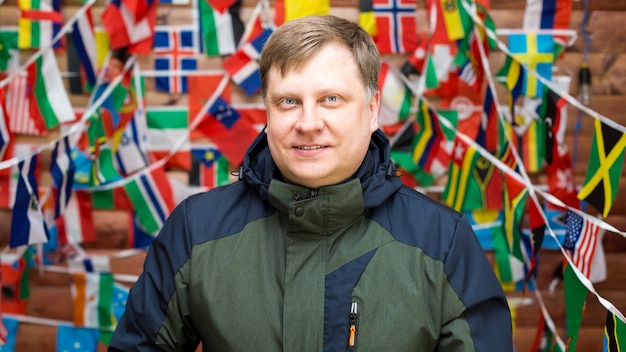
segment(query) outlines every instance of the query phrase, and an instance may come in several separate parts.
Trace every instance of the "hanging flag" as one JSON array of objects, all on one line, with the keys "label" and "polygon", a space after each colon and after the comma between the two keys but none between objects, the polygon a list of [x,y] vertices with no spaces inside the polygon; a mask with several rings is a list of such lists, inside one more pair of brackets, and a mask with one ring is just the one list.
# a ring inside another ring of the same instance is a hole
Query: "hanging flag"
[{"label": "hanging flag", "polygon": [[[580,210],[580,202],[577,196],[573,165],[566,144],[556,146],[553,151],[552,163],[548,165],[546,170],[548,181],[548,192],[560,200],[568,206]],[[549,203],[549,206],[553,208],[560,209],[560,208]]]},{"label": "hanging flag", "polygon": [[384,129],[387,127],[392,126],[405,122],[410,113],[413,95],[410,89],[388,63],[382,61],[379,76],[378,85],[381,92],[381,98],[379,114],[379,126]]},{"label": "hanging flag", "polygon": [[538,172],[542,170],[544,159],[545,161],[546,149],[546,126],[544,121],[538,118],[528,117],[529,124],[521,137],[521,144],[520,153],[523,160],[526,171],[531,172]]},{"label": "hanging flag", "polygon": [[498,141],[498,129],[500,125],[498,113],[497,101],[495,100],[490,87],[486,87],[482,113],[482,114],[476,138],[477,143],[486,149],[492,151],[497,149]]},{"label": "hanging flag", "polygon": [[18,41],[18,32],[15,30],[1,28],[0,31],[0,72],[4,72],[9,71],[10,68],[14,69],[20,66],[19,58]]},{"label": "hanging flag", "polygon": [[109,36],[110,46],[112,50],[127,48],[128,53],[133,54],[149,54],[152,48],[158,0],[113,0],[108,2],[102,15],[102,22]]},{"label": "hanging flag", "polygon": [[442,15],[445,26],[448,39],[451,42],[465,38],[467,34],[465,27],[466,19],[467,15],[465,10],[460,2],[461,0],[439,0],[441,5],[440,10],[442,11]]},{"label": "hanging flag", "polygon": [[201,186],[207,189],[211,189],[226,184],[230,182],[229,164],[227,160],[219,151],[215,146],[209,145],[197,145],[192,147],[192,166],[189,175],[189,185],[197,186]]},{"label": "hanging flag", "polygon": [[536,205],[535,201],[531,200],[529,202],[529,208],[530,231],[532,251],[530,261],[530,268],[526,279],[535,274],[538,262],[538,253],[542,246],[545,234],[546,227],[546,223],[541,215],[545,211],[541,207]]},{"label": "hanging flag", "polygon": [[181,70],[188,71],[195,71],[197,68],[197,59],[198,47],[195,43],[195,34],[192,28],[185,28],[170,26],[158,26],[155,31],[154,44],[154,62],[155,70],[160,71],[166,71],[167,75],[155,77],[155,89],[175,94],[188,92],[187,81],[187,73],[181,72]]},{"label": "hanging flag", "polygon": [[109,53],[110,43],[109,37],[106,29],[96,27],[94,31],[95,38],[96,54],[96,61],[97,69],[102,68],[106,60]]},{"label": "hanging flag", "polygon": [[500,174],[496,170],[495,166],[477,152],[475,148],[464,141],[460,137],[455,137],[454,147],[451,156],[451,162],[448,171],[448,179],[443,193],[442,198],[446,204],[458,211],[468,211],[476,209],[500,209],[501,205],[501,200],[499,200],[501,193],[497,191],[501,184]]},{"label": "hanging flag", "polygon": [[15,134],[20,134],[40,136],[47,135],[47,129],[40,123],[36,124],[32,118],[29,111],[30,101],[28,91],[28,80],[26,75],[18,74],[9,81],[8,88],[6,92],[6,110],[8,117],[10,130]]},{"label": "hanging flag", "polygon": [[376,18],[373,6],[373,0],[359,0],[359,18],[358,22],[361,27],[368,33],[372,36],[375,36],[377,33],[377,29]]},{"label": "hanging flag", "polygon": [[495,271],[505,291],[510,292],[514,290],[518,282],[522,282],[526,275],[524,272],[524,252],[522,248],[522,240],[520,228],[520,222],[523,214],[524,206],[524,201],[527,194],[527,190],[524,184],[518,181],[507,174],[504,174],[504,185],[503,189],[504,195],[503,199],[504,207],[502,226],[503,230],[502,235],[494,238]]},{"label": "hanging flag", "polygon": [[626,324],[619,318],[615,315],[608,310],[604,329],[603,344],[603,352],[616,352],[623,351],[626,346]]},{"label": "hanging flag", "polygon": [[94,87],[95,87],[98,73],[97,56],[97,45],[92,16],[91,8],[87,8],[83,16],[78,17],[74,23],[72,29],[72,40],[80,63],[81,71],[85,79],[85,86],[88,92]]},{"label": "hanging flag", "polygon": [[45,224],[41,207],[39,203],[37,173],[37,165],[38,155],[36,154],[19,162],[18,166],[20,173],[15,196],[15,202],[13,206],[10,236],[10,247],[12,248],[20,246],[46,242],[49,239],[48,230]]},{"label": "hanging flag", "polygon": [[209,56],[213,56],[228,55],[233,53],[237,50],[237,46],[245,29],[244,25],[239,16],[239,12],[241,4],[241,0],[236,0],[234,4],[229,7],[227,11],[221,12],[216,10],[205,0],[198,0],[198,7],[200,22],[199,28],[202,39],[200,43],[202,52]]},{"label": "hanging flag", "polygon": [[149,148],[147,122],[146,116],[143,111],[138,109],[133,118],[127,125],[123,133],[119,144],[115,154],[115,165],[122,175],[126,176],[146,167],[150,164],[149,159]]},{"label": "hanging flag", "polygon": [[170,158],[167,162],[167,166],[181,168],[185,170],[190,170],[190,147],[189,126],[187,108],[164,106],[162,107],[150,107],[146,112],[148,149],[150,154],[154,160],[160,160],[169,156]]},{"label": "hanging flag", "polygon": [[[525,8],[523,22],[523,29],[527,31],[550,30],[565,30],[570,29],[570,23],[573,4],[573,0],[527,0]],[[555,36],[555,57],[559,56],[564,48],[568,38],[563,35]]]},{"label": "hanging flag", "polygon": [[552,35],[546,34],[529,33],[527,34],[513,34],[509,35],[509,49],[514,59],[536,72],[527,72],[524,76],[524,83],[523,94],[528,97],[541,97],[543,90],[543,84],[537,79],[536,74],[547,80],[552,80],[552,67],[555,59],[554,54],[554,44]]},{"label": "hanging flag", "polygon": [[569,263],[565,265],[563,274],[565,303],[565,312],[567,336],[567,351],[576,351],[577,340],[581,323],[588,291],[576,275],[570,264]]},{"label": "hanging flag", "polygon": [[113,275],[109,272],[77,272],[72,274],[73,323],[75,327],[82,327],[106,329],[115,328],[116,322],[113,316],[112,304],[113,300],[113,290],[114,280]]},{"label": "hanging flag", "polygon": [[20,0],[18,3],[20,15],[18,19],[18,28],[19,32],[18,45],[20,49],[41,48],[47,48],[51,47],[55,49],[62,48],[62,41],[52,42],[53,39],[59,32],[63,23],[63,18],[61,12],[61,0]]},{"label": "hanging flag", "polygon": [[591,221],[573,212],[568,210],[566,214],[566,233],[565,240],[563,244],[564,248],[570,251],[571,257],[575,266],[588,278],[591,271],[591,265],[595,250],[599,230],[599,226],[595,224]]},{"label": "hanging flag", "polygon": [[294,19],[311,15],[328,15],[330,12],[330,0],[310,0],[305,2],[297,0],[277,0],[275,3],[274,23],[278,26],[282,25],[283,23]]},{"label": "hanging flag", "polygon": [[62,213],[63,214],[72,194],[72,188],[75,170],[75,166],[72,159],[71,152],[72,147],[70,146],[69,136],[65,136],[55,143],[55,147],[52,153],[51,159],[50,174],[52,175],[55,197],[55,209],[54,216],[56,220]]},{"label": "hanging flag", "polygon": [[539,318],[539,322],[537,325],[537,330],[534,342],[531,348],[531,351],[560,351],[555,349],[558,345],[554,341],[554,333],[546,323],[544,315],[540,313]]},{"label": "hanging flag", "polygon": [[555,92],[544,86],[544,91],[542,103],[539,109],[539,116],[543,119],[546,126],[546,135],[545,146],[546,144],[545,157],[546,162],[549,166],[553,161],[552,157],[558,145],[564,144],[564,133],[566,121],[562,118],[562,114],[567,105],[567,101]]},{"label": "hanging flag", "polygon": [[374,40],[382,54],[403,53],[407,53],[411,52],[417,48],[417,4],[415,0],[373,0],[373,7],[376,18],[377,33],[373,36]]},{"label": "hanging flag", "polygon": [[34,63],[28,66],[28,86],[31,92],[29,111],[36,124],[40,124],[39,129],[45,128],[49,130],[57,126],[59,123],[68,122],[74,119],[75,115],[70,101],[64,86],[54,52],[50,49],[43,51],[42,55],[37,58]]},{"label": "hanging flag", "polygon": [[124,186],[131,202],[137,214],[141,227],[148,233],[153,234],[160,230],[166,219],[174,208],[173,195],[169,180],[163,167],[157,167],[151,170],[144,171],[130,181]]},{"label": "hanging flag", "polygon": [[436,112],[432,109],[420,99],[418,103],[418,110],[414,126],[416,134],[413,143],[412,157],[414,162],[420,166],[426,172],[431,173],[431,167],[440,147],[444,137]]},{"label": "hanging flag", "polygon": [[594,120],[594,136],[591,148],[589,163],[584,184],[578,194],[578,198],[585,201],[595,207],[606,218],[612,206],[617,194],[620,178],[624,163],[624,152],[626,148],[626,134],[618,131],[609,126],[598,119]]},{"label": "hanging flag", "polygon": [[80,244],[96,240],[96,235],[94,221],[92,212],[93,208],[90,194],[86,191],[80,190],[75,190],[70,198],[65,211],[55,222],[57,234],[57,240],[62,247],[68,244]]},{"label": "hanging flag", "polygon": [[91,328],[78,327],[62,324],[57,326],[56,345],[56,351],[72,352],[91,351],[96,351],[98,348],[98,338],[99,330]]},{"label": "hanging flag", "polygon": [[400,70],[405,76],[410,77],[413,75],[420,75],[423,71],[427,56],[429,51],[432,38],[427,37],[425,33],[418,33],[418,38],[417,47],[408,55],[406,60],[401,67]]},{"label": "hanging flag", "polygon": [[17,319],[3,315],[2,319],[2,323],[4,326],[4,333],[5,331],[4,340],[5,340],[2,346],[2,350],[10,351],[15,351],[19,322]]},{"label": "hanging flag", "polygon": [[511,116],[515,116],[515,103],[522,92],[525,74],[524,69],[521,64],[512,57],[507,55],[505,63],[495,77],[507,88],[508,96],[508,104]]},{"label": "hanging flag", "polygon": [[9,118],[6,111],[5,106],[5,89],[0,87],[0,161],[5,160],[8,155],[12,152],[13,137],[11,131],[9,127]]},{"label": "hanging flag", "polygon": [[93,191],[91,194],[92,196],[92,204],[94,209],[102,209],[129,210],[133,210],[133,206],[123,186],[110,189]]},{"label": "hanging flag", "polygon": [[265,43],[273,31],[272,29],[266,29],[259,35],[248,43],[244,44],[242,48],[238,50],[232,55],[223,61],[223,67],[229,74],[234,82],[242,88],[247,95],[252,96],[261,90],[261,84],[258,60]]},{"label": "hanging flag", "polygon": [[243,160],[244,155],[248,147],[258,134],[258,132],[251,123],[244,119],[242,119],[240,114],[234,109],[230,103],[220,96],[212,104],[206,112],[209,115],[196,127],[200,131],[214,143],[230,163],[235,166],[240,165]]}]

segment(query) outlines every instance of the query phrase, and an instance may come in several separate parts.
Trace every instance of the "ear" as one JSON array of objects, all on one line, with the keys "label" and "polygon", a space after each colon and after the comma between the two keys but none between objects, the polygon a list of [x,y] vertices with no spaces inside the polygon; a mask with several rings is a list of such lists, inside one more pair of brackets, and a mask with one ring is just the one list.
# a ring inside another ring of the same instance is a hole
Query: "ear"
[{"label": "ear", "polygon": [[379,127],[379,117],[380,105],[381,93],[378,89],[371,98],[369,105],[370,116],[370,129],[372,133],[376,131]]}]

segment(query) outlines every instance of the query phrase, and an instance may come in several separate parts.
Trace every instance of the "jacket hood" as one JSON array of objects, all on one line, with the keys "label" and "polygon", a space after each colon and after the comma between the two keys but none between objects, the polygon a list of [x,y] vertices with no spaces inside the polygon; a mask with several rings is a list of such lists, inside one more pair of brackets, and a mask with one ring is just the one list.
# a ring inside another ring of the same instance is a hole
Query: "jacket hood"
[{"label": "jacket hood", "polygon": [[[388,137],[379,129],[372,134],[368,151],[361,165],[357,171],[355,177],[360,179],[363,191],[364,208],[376,207],[401,187],[402,183],[396,172],[396,168],[390,158],[390,146]],[[246,153],[238,176],[239,180],[256,189],[264,200],[268,200],[268,193],[270,181],[274,178],[282,181],[283,178],[270,153],[266,134],[264,129],[252,143]]]}]

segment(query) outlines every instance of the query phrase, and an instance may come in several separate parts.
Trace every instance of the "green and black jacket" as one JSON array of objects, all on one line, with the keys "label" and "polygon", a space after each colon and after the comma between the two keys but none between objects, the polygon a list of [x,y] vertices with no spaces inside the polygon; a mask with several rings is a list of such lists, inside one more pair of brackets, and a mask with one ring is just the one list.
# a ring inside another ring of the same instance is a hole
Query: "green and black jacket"
[{"label": "green and black jacket", "polygon": [[504,293],[468,221],[460,214],[401,184],[389,156],[389,142],[381,131],[373,133],[369,151],[354,180],[313,190],[283,182],[269,152],[265,135],[261,133],[249,149],[237,182],[188,198],[177,207],[148,251],[142,275],[131,289],[126,310],[109,345],[110,351],[194,350],[201,341],[204,351],[360,351],[513,351],[511,317]]}]

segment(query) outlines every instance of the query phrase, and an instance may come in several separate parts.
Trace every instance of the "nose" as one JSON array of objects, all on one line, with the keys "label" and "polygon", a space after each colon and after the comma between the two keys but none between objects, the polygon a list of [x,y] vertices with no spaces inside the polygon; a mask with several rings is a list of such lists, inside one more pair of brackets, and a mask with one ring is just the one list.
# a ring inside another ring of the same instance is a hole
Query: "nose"
[{"label": "nose", "polygon": [[315,132],[321,131],[324,125],[324,121],[321,110],[317,104],[313,103],[303,103],[295,128],[302,133]]}]

